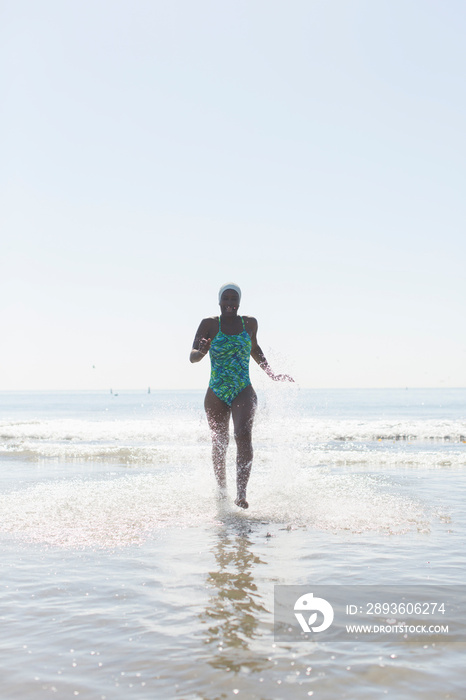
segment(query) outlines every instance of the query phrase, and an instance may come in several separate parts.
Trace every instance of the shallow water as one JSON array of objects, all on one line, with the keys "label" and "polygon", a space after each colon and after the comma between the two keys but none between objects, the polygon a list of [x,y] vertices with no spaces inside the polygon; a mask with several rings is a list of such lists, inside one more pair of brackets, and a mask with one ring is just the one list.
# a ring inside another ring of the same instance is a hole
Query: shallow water
[{"label": "shallow water", "polygon": [[[251,506],[246,513],[216,498],[211,471],[209,439],[202,410],[202,393],[126,394],[0,394],[2,626],[0,631],[2,696],[6,698],[82,697],[87,699],[160,698],[281,698],[465,698],[464,645],[433,641],[421,644],[392,641],[342,643],[274,642],[273,630],[274,584],[462,585],[465,577],[465,391],[282,392],[274,389],[261,394],[255,434],[255,462],[248,495]],[[230,492],[234,481],[232,444],[229,459]]]}]

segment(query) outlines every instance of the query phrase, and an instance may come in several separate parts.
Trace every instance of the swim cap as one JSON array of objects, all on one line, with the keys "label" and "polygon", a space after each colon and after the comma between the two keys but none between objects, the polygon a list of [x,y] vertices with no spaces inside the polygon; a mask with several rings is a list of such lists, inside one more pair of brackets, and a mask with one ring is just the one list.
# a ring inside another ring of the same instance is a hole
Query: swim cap
[{"label": "swim cap", "polygon": [[233,290],[237,292],[239,297],[239,301],[241,301],[241,290],[239,286],[233,283],[227,283],[222,286],[219,291],[219,303],[220,303],[222,295],[224,291],[229,289]]}]

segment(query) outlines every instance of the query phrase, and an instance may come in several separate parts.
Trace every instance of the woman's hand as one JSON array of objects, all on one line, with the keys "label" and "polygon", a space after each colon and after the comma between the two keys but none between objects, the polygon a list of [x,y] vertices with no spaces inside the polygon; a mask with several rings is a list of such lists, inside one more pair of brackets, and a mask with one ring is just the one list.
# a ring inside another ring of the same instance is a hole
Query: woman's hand
[{"label": "woman's hand", "polygon": [[210,327],[211,323],[211,319],[203,319],[196,333],[190,355],[190,363],[196,363],[201,361],[208,352],[211,345],[211,338],[209,338],[211,331]]},{"label": "woman's hand", "polygon": [[199,342],[199,352],[200,352],[204,355],[206,355],[210,348],[211,344],[211,339],[209,338],[201,338]]},{"label": "woman's hand", "polygon": [[274,381],[285,381],[292,382],[296,381],[289,375],[283,374],[275,374],[273,373],[269,375]]}]

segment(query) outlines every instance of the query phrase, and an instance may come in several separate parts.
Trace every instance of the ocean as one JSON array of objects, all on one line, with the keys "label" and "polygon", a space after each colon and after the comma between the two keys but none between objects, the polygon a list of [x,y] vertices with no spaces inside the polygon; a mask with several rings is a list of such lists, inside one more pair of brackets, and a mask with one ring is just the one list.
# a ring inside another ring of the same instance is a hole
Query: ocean
[{"label": "ocean", "polygon": [[465,644],[440,636],[418,639],[385,634],[367,641],[360,635],[347,641],[298,633],[295,640],[282,640],[274,631],[274,593],[277,586],[349,590],[394,588],[409,591],[463,591],[466,571],[466,389],[305,390],[271,382],[258,389],[259,405],[254,428],[254,463],[248,491],[249,511],[234,506],[234,439],[228,453],[229,498],[217,499],[202,391],[0,392],[0,523],[1,559],[0,698],[5,699],[79,698],[83,700],[208,700],[369,699],[466,698]]}]

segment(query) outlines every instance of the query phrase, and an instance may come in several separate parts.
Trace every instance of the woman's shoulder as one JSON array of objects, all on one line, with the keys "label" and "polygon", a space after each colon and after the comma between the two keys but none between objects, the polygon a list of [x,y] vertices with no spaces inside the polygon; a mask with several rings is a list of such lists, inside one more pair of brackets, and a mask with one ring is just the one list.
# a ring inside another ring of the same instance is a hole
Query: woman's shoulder
[{"label": "woman's shoulder", "polygon": [[257,329],[258,323],[256,318],[255,317],[243,315],[242,317],[244,321],[246,327],[250,328],[251,329]]},{"label": "woman's shoulder", "polygon": [[211,316],[203,319],[202,320],[199,328],[207,331],[215,328],[215,330],[218,330],[219,317],[217,316]]}]

